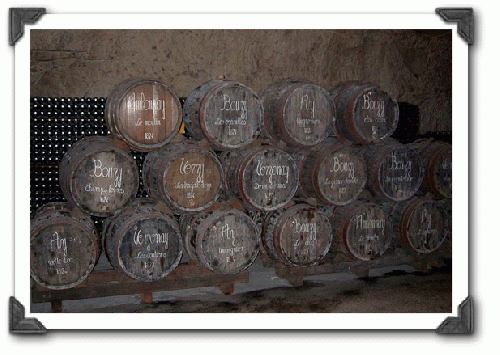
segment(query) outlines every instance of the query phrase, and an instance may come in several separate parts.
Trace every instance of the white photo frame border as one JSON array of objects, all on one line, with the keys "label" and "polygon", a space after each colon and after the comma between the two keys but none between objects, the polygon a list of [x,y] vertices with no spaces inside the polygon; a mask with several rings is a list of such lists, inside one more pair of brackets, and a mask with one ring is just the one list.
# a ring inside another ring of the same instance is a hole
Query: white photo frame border
[{"label": "white photo frame border", "polygon": [[[453,225],[455,232],[453,247],[452,305],[459,311],[457,315],[444,313],[422,314],[338,314],[334,313],[322,314],[154,314],[42,314],[26,312],[20,300],[29,304],[30,297],[29,270],[29,237],[29,172],[29,107],[25,102],[30,85],[29,76],[29,58],[30,28],[24,28],[25,23],[36,23],[36,29],[129,29],[132,22],[135,29],[165,29],[165,23],[169,24],[168,29],[199,29],[214,28],[241,29],[262,28],[255,17],[265,17],[269,29],[305,28],[310,29],[331,29],[334,22],[337,29],[450,29],[457,21],[459,29],[457,35],[452,37],[452,58],[453,86],[452,90],[453,140],[461,144],[453,144],[453,156],[469,156],[469,125],[468,54],[473,32],[472,9],[436,9],[435,13],[413,14],[173,14],[147,15],[83,14],[61,14],[45,13],[45,9],[32,9],[28,8],[10,12],[11,44],[15,46],[15,213],[15,295],[10,300],[10,330],[14,332],[44,332],[48,329],[95,329],[98,323],[100,329],[228,329],[226,325],[231,324],[231,329],[263,329],[262,324],[266,325],[265,329],[403,329],[407,330],[436,329],[438,333],[471,333],[473,320],[472,299],[469,293],[469,181],[469,159],[460,159],[455,162],[453,178],[454,191],[465,191],[456,193],[453,200]],[[21,31],[14,34],[13,27]],[[169,322],[162,322],[167,316]]]}]

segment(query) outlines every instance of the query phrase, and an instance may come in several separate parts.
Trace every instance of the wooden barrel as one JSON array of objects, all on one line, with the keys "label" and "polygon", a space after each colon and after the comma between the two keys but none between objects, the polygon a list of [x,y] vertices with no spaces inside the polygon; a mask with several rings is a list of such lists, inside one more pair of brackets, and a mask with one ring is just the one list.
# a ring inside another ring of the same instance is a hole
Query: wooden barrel
[{"label": "wooden barrel", "polygon": [[378,143],[390,137],[397,127],[399,116],[399,110],[397,102],[392,94],[382,90],[378,85],[372,83],[360,81],[348,81],[340,84],[333,89],[331,97],[332,101],[336,108],[336,118],[333,130],[337,136],[341,139],[363,144]]},{"label": "wooden barrel", "polygon": [[305,81],[287,79],[271,85],[261,95],[264,111],[263,136],[274,142],[282,141],[288,145],[299,147],[308,147],[319,143],[328,137],[331,131],[335,115],[335,111],[330,99],[328,92],[319,86]]},{"label": "wooden barrel", "polygon": [[317,146],[301,152],[297,154],[297,160],[299,167],[299,179],[300,183],[298,192],[300,196],[307,198],[315,198],[321,203],[336,205],[345,205],[357,199],[359,195],[363,190],[366,184],[367,179],[366,164],[362,156],[354,149],[346,146],[337,141],[328,140],[323,142]]},{"label": "wooden barrel", "polygon": [[114,140],[108,137],[98,136],[93,136],[79,140],[69,149],[60,161],[59,170],[59,180],[61,189],[69,203],[78,207],[88,214],[101,217],[105,217],[111,215],[128,204],[131,199],[135,197],[139,186],[139,175],[137,166],[131,155],[116,145]]},{"label": "wooden barrel", "polygon": [[220,150],[239,148],[247,145],[256,139],[262,123],[263,110],[259,97],[249,88],[237,82],[229,80],[211,80],[198,87],[187,97],[183,107],[183,116],[187,132],[195,139],[199,140],[206,139],[213,149]]},{"label": "wooden barrel", "polygon": [[289,266],[310,266],[318,263],[325,257],[331,247],[332,239],[332,229],[328,218],[317,208],[311,205],[304,203],[299,203],[290,207],[271,212],[267,215],[263,223],[262,244],[264,251],[274,260]]},{"label": "wooden barrel", "polygon": [[159,280],[167,275],[176,268],[182,257],[183,245],[178,223],[175,218],[159,210],[151,199],[137,199],[127,208],[116,215],[108,218],[104,221],[102,234],[103,240],[103,247],[112,266],[119,272],[133,279],[148,282]]},{"label": "wooden barrel", "polygon": [[234,209],[201,212],[195,215],[186,215],[181,218],[181,225],[186,251],[190,257],[204,267],[217,273],[226,274],[235,274],[248,268],[255,260],[260,250],[259,229],[251,218],[241,211]]},{"label": "wooden barrel", "polygon": [[293,198],[298,186],[298,172],[293,157],[285,151],[273,146],[261,146],[257,147],[245,148],[232,151],[228,154],[225,160],[225,179],[226,189],[230,196],[238,198],[246,209],[251,210],[269,211],[277,209],[283,206]]},{"label": "wooden barrel", "polygon": [[384,254],[390,246],[392,239],[390,231],[391,229],[387,216],[383,208],[376,204],[357,200],[348,205],[336,207],[327,207],[324,209],[325,213],[329,218],[333,231],[333,236],[332,251],[340,252],[354,260],[360,260],[364,261],[376,259]]},{"label": "wooden barrel", "polygon": [[394,231],[404,247],[416,253],[421,254],[430,253],[438,249],[446,238],[444,209],[434,200],[415,196],[409,200],[395,203],[391,205],[387,208],[391,217]]},{"label": "wooden barrel", "polygon": [[402,201],[408,199],[417,193],[422,183],[425,173],[419,153],[409,146],[394,141],[390,141],[383,145],[369,145],[362,148],[363,154],[368,167],[368,173],[367,188],[371,191],[375,198],[384,201]]},{"label": "wooden barrel", "polygon": [[56,290],[68,289],[76,286],[86,279],[92,271],[99,258],[100,252],[100,245],[97,233],[92,220],[87,216],[73,209],[66,203],[50,203],[38,209],[31,221],[30,240],[30,270],[32,278],[42,286]]},{"label": "wooden barrel", "polygon": [[176,213],[195,213],[211,206],[218,198],[221,192],[223,181],[223,174],[222,167],[215,153],[209,148],[194,142],[181,142],[177,143],[171,143],[161,149],[148,153],[145,159],[142,172],[144,185],[150,197],[163,202]]},{"label": "wooden barrel", "polygon": [[444,230],[445,236],[447,241],[452,241],[452,199],[442,199],[444,200],[439,200],[438,203],[442,208],[444,212]]},{"label": "wooden barrel", "polygon": [[426,173],[421,189],[424,193],[429,192],[439,198],[452,198],[452,145],[448,143],[436,141],[430,139],[426,139],[410,144],[411,147],[417,150],[422,158]]},{"label": "wooden barrel", "polygon": [[182,119],[182,109],[179,99],[167,85],[158,80],[143,78],[134,78],[121,83],[115,87],[106,100],[105,117],[107,125],[112,134],[129,145],[132,150],[141,151],[149,151],[160,148],[173,139],[179,131]]}]

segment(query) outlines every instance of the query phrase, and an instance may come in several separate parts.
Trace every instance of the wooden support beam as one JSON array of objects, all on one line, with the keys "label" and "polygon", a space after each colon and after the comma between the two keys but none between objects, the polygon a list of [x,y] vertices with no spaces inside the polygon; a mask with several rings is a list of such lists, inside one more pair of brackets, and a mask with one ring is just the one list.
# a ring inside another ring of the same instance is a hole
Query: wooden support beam
[{"label": "wooden support beam", "polygon": [[62,301],[60,300],[55,300],[51,301],[51,312],[54,313],[58,313],[62,312]]},{"label": "wooden support beam", "polygon": [[54,290],[46,288],[34,283],[32,289],[32,303],[51,302],[52,312],[62,312],[62,300],[76,300],[119,295],[130,295],[137,294],[141,296],[141,301],[146,304],[153,304],[153,292],[169,291],[201,287],[219,287],[224,294],[228,295],[234,293],[234,283],[247,283],[249,279],[249,271],[245,270],[237,274],[218,274],[194,264],[181,264],[171,273],[164,278],[154,282],[143,282],[129,278],[111,269],[101,270],[96,270],[82,283],[72,288],[64,290]]}]

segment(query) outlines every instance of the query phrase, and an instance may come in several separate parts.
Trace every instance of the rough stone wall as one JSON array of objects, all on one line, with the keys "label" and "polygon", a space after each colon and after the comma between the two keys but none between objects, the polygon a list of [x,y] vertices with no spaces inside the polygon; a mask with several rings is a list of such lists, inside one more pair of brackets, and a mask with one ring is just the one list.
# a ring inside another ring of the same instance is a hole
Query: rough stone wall
[{"label": "rough stone wall", "polygon": [[419,31],[401,30],[38,30],[31,30],[31,96],[74,97],[106,97],[117,84],[131,77],[151,77],[164,81],[180,97],[185,97],[203,82],[219,77],[223,77],[241,82],[259,93],[272,83],[286,77],[307,79],[329,90],[344,80],[366,80],[377,84],[394,94],[399,101],[418,105],[420,109],[420,133],[432,131],[451,131],[451,40],[452,30],[423,30]]}]

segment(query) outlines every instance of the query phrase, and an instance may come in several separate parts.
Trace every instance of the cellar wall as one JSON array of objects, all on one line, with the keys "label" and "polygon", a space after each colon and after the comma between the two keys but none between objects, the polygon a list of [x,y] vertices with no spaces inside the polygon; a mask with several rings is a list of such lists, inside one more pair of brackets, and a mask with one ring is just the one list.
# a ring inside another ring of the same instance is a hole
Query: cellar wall
[{"label": "cellar wall", "polygon": [[30,70],[31,96],[62,97],[106,97],[117,84],[131,77],[148,77],[162,80],[180,97],[185,97],[201,84],[209,80],[222,77],[238,81],[260,94],[268,85],[284,78],[291,77],[309,80],[329,91],[340,82],[346,80],[364,80],[379,84],[385,90],[393,93],[398,101],[419,106],[419,133],[451,131],[451,99],[452,65],[451,58],[452,30],[236,30],[33,30],[31,32],[31,66]]}]

